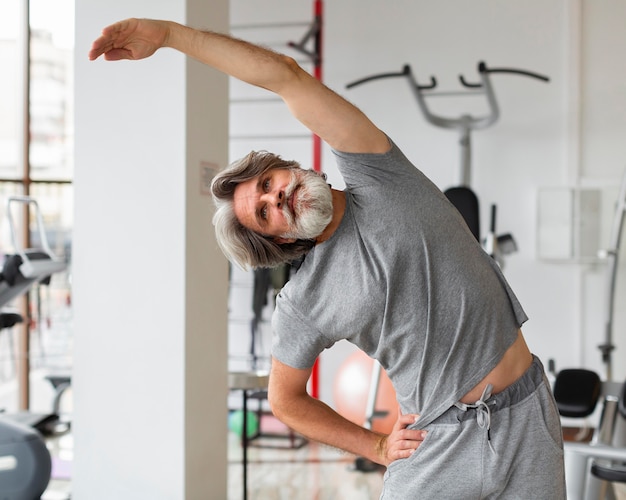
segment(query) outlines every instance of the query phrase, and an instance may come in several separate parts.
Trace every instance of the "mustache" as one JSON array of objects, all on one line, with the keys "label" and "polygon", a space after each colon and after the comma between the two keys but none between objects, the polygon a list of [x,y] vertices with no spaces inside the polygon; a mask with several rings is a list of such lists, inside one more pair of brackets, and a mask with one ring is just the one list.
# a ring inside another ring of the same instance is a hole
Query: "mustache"
[{"label": "mustache", "polygon": [[[291,209],[292,205],[292,199],[296,190],[300,183],[300,181],[295,171],[291,171],[291,178],[289,183],[285,189],[285,202],[283,206],[284,215],[290,227],[294,225],[295,213],[293,213]],[[296,208],[294,205],[294,209]]]},{"label": "mustache", "polygon": [[311,181],[315,182],[319,190],[319,178],[325,182],[327,177],[325,173],[320,173],[310,170],[294,171],[291,172],[291,178],[289,183],[285,189],[285,202],[283,208],[284,214],[290,225],[292,225],[298,211],[303,208],[304,200],[299,198],[293,202],[293,198],[296,191],[301,188],[305,189],[309,194],[312,188]]}]

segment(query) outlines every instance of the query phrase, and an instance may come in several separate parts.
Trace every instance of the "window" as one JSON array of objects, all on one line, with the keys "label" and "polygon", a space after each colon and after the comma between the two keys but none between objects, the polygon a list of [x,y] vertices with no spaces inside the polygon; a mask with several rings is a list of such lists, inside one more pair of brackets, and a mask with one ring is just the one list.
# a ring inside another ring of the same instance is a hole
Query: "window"
[{"label": "window", "polygon": [[[41,389],[38,381],[51,371],[71,371],[71,231],[73,223],[73,30],[74,0],[4,0],[0,5],[0,62],[3,68],[3,76],[0,80],[0,253],[9,254],[15,252],[6,221],[6,199],[12,195],[26,195],[36,199],[41,210],[49,244],[56,256],[68,262],[67,270],[53,275],[48,286],[33,286],[23,303],[9,305],[17,308],[25,318],[26,342],[20,340],[18,329],[0,332],[0,381],[4,391],[0,389],[0,407],[9,411],[28,406],[34,411],[50,411],[52,387]],[[25,350],[30,354],[30,380],[20,380],[15,351],[20,349]],[[23,231],[20,244],[29,247],[38,246],[40,238],[34,230],[36,225],[31,211],[29,231]],[[0,310],[8,304],[0,304]]]}]

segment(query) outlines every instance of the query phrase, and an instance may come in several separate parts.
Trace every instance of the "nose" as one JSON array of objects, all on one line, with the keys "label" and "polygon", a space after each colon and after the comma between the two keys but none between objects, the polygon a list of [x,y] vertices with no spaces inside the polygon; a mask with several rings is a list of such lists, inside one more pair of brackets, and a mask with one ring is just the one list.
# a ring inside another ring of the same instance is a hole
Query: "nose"
[{"label": "nose", "polygon": [[285,201],[285,191],[278,189],[274,191],[266,194],[266,199],[267,203],[278,208],[278,209],[282,208]]},{"label": "nose", "polygon": [[282,204],[283,206],[285,196],[284,191],[280,190],[279,189],[276,198],[277,209],[278,208],[282,208]]}]

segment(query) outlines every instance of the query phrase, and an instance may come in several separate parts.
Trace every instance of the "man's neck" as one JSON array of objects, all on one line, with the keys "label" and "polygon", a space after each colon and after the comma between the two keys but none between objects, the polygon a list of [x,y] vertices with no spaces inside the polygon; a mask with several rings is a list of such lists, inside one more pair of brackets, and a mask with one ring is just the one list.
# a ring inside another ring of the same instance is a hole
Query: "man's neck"
[{"label": "man's neck", "polygon": [[332,188],[333,215],[330,223],[326,227],[324,231],[316,238],[316,244],[322,243],[330,238],[336,230],[341,222],[345,211],[346,201],[345,192],[333,189]]}]

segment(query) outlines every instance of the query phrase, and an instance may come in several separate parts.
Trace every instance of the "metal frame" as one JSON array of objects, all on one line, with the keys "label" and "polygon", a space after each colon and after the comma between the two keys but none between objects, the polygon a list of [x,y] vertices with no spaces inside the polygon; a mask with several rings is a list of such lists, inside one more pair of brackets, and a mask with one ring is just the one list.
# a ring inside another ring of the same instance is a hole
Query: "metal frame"
[{"label": "metal frame", "polygon": [[[485,62],[479,62],[477,69],[480,79],[480,83],[471,83],[466,80],[463,75],[459,75],[459,81],[466,90],[461,92],[434,92],[438,84],[437,79],[431,75],[429,84],[420,84],[414,75],[409,64],[405,64],[401,72],[379,74],[366,77],[350,83],[345,87],[350,88],[374,80],[393,77],[406,77],[421,111],[428,122],[437,127],[458,130],[460,134],[461,160],[459,177],[461,186],[469,186],[471,177],[471,131],[487,128],[496,122],[500,113],[496,97],[490,79],[490,75],[496,73],[503,73],[520,75],[548,82],[549,78],[540,74],[524,70],[512,68],[488,68]],[[429,109],[426,98],[436,96],[450,96],[453,95],[483,95],[487,100],[489,112],[483,116],[474,117],[465,113],[457,118],[447,118],[433,114]]]}]

